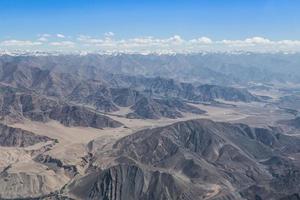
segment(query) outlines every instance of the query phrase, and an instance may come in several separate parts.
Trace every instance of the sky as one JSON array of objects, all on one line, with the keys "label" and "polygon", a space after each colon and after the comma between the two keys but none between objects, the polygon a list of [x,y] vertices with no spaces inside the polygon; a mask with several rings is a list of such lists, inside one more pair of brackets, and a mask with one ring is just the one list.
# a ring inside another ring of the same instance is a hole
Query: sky
[{"label": "sky", "polygon": [[174,50],[187,51],[193,51],[221,49],[268,50],[280,49],[285,50],[300,50],[300,0],[150,0],[44,0],[0,0],[0,49],[22,49],[83,50],[154,51],[159,49],[166,51]]}]

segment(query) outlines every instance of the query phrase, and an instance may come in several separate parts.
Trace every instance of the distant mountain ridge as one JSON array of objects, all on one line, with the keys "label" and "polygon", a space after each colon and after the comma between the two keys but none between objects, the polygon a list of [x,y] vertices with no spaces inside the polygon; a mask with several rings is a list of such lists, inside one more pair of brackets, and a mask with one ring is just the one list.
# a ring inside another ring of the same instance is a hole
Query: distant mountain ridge
[{"label": "distant mountain ridge", "polygon": [[[193,109],[185,102],[211,102],[217,99],[222,99],[230,101],[242,101],[247,102],[256,101],[260,101],[259,97],[254,96],[245,89],[240,89],[231,87],[212,85],[203,85],[180,82],[170,79],[159,77],[153,78],[141,76],[115,75],[100,71],[89,71],[89,65],[85,72],[81,71],[79,76],[64,72],[55,68],[46,67],[41,64],[50,65],[47,60],[52,58],[49,57],[35,58],[37,63],[26,63],[30,61],[25,58],[11,58],[0,64],[0,83],[25,91],[57,99],[63,102],[70,102],[82,106],[90,106],[99,111],[110,112],[118,111],[120,107],[131,107],[134,112],[127,117],[142,118],[151,118],[158,119],[162,117],[175,118],[182,117],[181,112],[196,113],[205,113],[194,107]],[[68,61],[68,65],[73,62],[77,61],[77,57],[70,57],[72,61]],[[178,99],[175,101],[169,101],[159,100],[164,98],[173,99]],[[147,106],[141,106],[141,99],[144,99]],[[54,58],[58,62],[65,57]],[[78,70],[83,70],[83,68],[78,68]],[[98,78],[92,80],[88,78]]]},{"label": "distant mountain ridge", "polygon": [[102,54],[72,55],[26,56],[1,56],[1,62],[13,62],[26,66],[40,67],[40,68],[74,74],[79,77],[83,77],[91,79],[96,79],[100,72],[117,73],[129,75],[141,75],[154,77],[159,76],[166,78],[174,78],[178,80],[195,82],[199,81],[203,83],[216,84],[224,84],[228,85],[235,84],[246,84],[249,82],[262,82],[266,83],[279,82],[299,82],[299,77],[296,75],[299,74],[299,53],[253,53],[249,52],[231,53],[211,53],[190,54],[161,55],[151,54],[147,55],[135,54],[123,54],[101,55]]}]

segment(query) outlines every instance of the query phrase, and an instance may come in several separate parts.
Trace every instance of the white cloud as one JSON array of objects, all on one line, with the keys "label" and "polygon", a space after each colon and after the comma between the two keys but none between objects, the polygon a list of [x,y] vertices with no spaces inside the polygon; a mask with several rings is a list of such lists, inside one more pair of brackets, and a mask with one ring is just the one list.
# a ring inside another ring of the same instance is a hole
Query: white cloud
[{"label": "white cloud", "polygon": [[197,39],[193,39],[189,41],[192,43],[199,44],[212,44],[213,43],[212,39],[211,39],[207,37],[201,37]]},{"label": "white cloud", "polygon": [[185,41],[181,38],[182,37],[178,35],[174,35],[174,36],[169,38],[166,40],[165,41],[165,42],[169,42],[173,44],[179,44],[184,42]]},{"label": "white cloud", "polygon": [[6,47],[11,46],[21,47],[24,46],[37,46],[43,44],[40,42],[33,41],[27,40],[4,40],[6,41],[2,41],[0,44],[2,46],[8,46]]},{"label": "white cloud", "polygon": [[65,35],[61,34],[56,34],[56,37],[61,38],[65,38]]},{"label": "white cloud", "polygon": [[270,44],[272,43],[271,40],[261,37],[254,37],[250,38],[245,39],[244,43],[245,41],[245,43],[254,44]]},{"label": "white cloud", "polygon": [[227,40],[215,41],[208,37],[200,37],[195,39],[187,40],[183,39],[181,36],[177,35],[167,38],[155,38],[150,36],[116,40],[110,37],[99,38],[95,38],[85,35],[81,35],[76,39],[84,46],[93,47],[97,49],[107,50],[124,51],[165,51],[188,52],[195,52],[205,50],[243,50],[250,51],[255,50],[259,51],[262,50],[276,50],[278,46],[282,49],[286,49],[290,46],[294,46],[299,45],[300,41],[293,41],[289,40],[275,41],[262,37],[255,37],[247,38],[243,40]]},{"label": "white cloud", "polygon": [[43,42],[47,42],[48,40],[48,38],[46,37],[42,37],[38,38],[38,41]]},{"label": "white cloud", "polygon": [[53,42],[49,43],[49,45],[57,47],[62,47],[71,48],[75,46],[75,43],[71,41],[62,41],[58,42]]},{"label": "white cloud", "polygon": [[269,39],[261,37],[253,37],[251,38],[247,38],[244,40],[223,40],[216,43],[226,44],[224,45],[241,46],[248,46],[261,45],[265,45],[274,44],[274,42]]},{"label": "white cloud", "polygon": [[[40,48],[34,46],[43,45],[40,47],[46,49],[52,47],[48,49],[63,48],[72,48],[75,50],[82,50],[86,51],[91,50],[112,51],[117,52],[134,52],[138,53],[149,52],[183,52],[187,53],[189,52],[212,51],[235,51],[233,50],[241,51],[277,51],[281,50],[286,51],[300,51],[300,40],[273,40],[263,37],[259,37],[259,36],[236,40],[214,40],[208,37],[201,37],[187,40],[178,35],[165,38],[158,38],[150,36],[144,37],[139,37],[123,39],[119,39],[115,38],[113,33],[108,32],[101,37],[92,37],[88,35],[80,35],[75,39],[70,38],[63,40],[64,36],[60,34],[59,38],[57,40],[58,34],[53,36],[49,34],[40,34],[36,41],[24,40],[8,40],[0,42],[0,46],[11,47],[21,47],[32,46],[32,50]],[[57,39],[56,41],[51,41],[51,39]]]},{"label": "white cloud", "polygon": [[280,40],[282,41],[278,41],[278,44],[282,45],[293,46],[300,46],[300,41],[298,40]]},{"label": "white cloud", "polygon": [[37,40],[41,42],[47,42],[48,41],[51,36],[52,38],[51,34],[45,33],[44,34],[40,34],[36,35],[38,36],[38,39]]},{"label": "white cloud", "polygon": [[103,36],[108,37],[113,37],[115,34],[112,32],[107,32],[103,34],[105,35]]}]

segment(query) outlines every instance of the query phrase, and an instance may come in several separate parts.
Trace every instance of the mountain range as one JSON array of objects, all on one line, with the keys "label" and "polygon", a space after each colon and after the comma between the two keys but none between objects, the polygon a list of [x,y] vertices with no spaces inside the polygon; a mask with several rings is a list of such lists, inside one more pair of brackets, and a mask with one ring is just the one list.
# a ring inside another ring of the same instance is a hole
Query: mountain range
[{"label": "mountain range", "polygon": [[118,54],[114,55],[96,54],[78,55],[74,54],[40,55],[0,55],[0,199],[53,200],[89,199],[112,200],[293,200],[300,199],[300,145],[299,96],[299,54],[243,53],[238,54],[220,53],[204,53],[200,54],[185,54],[163,55]]}]

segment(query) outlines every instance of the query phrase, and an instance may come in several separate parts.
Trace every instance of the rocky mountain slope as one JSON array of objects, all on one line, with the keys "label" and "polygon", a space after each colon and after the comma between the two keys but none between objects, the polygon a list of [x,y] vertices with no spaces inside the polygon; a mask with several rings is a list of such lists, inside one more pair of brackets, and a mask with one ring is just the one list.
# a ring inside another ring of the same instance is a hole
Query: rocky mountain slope
[{"label": "rocky mountain slope", "polygon": [[228,101],[239,101],[246,102],[259,101],[259,98],[253,95],[246,90],[244,89],[240,89],[236,88],[226,87],[214,85],[209,85],[205,84],[207,85],[202,85],[197,87],[197,91],[200,93],[205,94],[205,99],[211,100],[212,99],[222,99]]},{"label": "rocky mountain slope", "polygon": [[[298,163],[288,157],[284,158],[282,156],[299,152],[300,140],[281,134],[279,130],[272,128],[267,129],[250,127],[243,124],[218,123],[208,120],[195,120],[176,123],[165,127],[143,130],[119,140],[114,144],[113,151],[108,157],[115,159],[104,169],[92,171],[78,180],[74,180],[68,187],[68,191],[72,194],[83,199],[203,199],[253,199],[252,197],[263,199],[278,199],[300,191],[297,186],[297,179],[293,179],[289,186],[278,191],[277,186],[282,185],[291,172],[287,171],[281,171],[283,162],[288,162],[295,174],[300,167]],[[102,158],[95,148],[94,160],[91,166],[101,165]],[[261,189],[253,191],[256,186]]]},{"label": "rocky mountain slope", "polygon": [[288,120],[285,120],[279,121],[280,124],[285,125],[291,128],[298,129],[300,129],[300,117],[296,117],[296,118]]},{"label": "rocky mountain slope", "polygon": [[53,139],[50,138],[45,136],[40,136],[30,132],[17,128],[10,127],[6,125],[2,124],[0,124],[0,146],[11,147],[25,147],[29,146],[42,142],[52,141]]},{"label": "rocky mountain slope", "polygon": [[13,91],[12,89],[6,88],[0,95],[1,116],[3,120],[15,122],[24,120],[26,118],[35,121],[46,122],[50,120],[56,120],[63,124],[67,126],[81,126],[98,128],[111,127],[118,127],[122,125],[122,124],[98,113],[81,106],[73,106],[59,100],[46,97],[30,93],[21,93]]},{"label": "rocky mountain slope", "polygon": [[176,99],[152,99],[146,98],[144,97],[137,101],[131,108],[134,112],[127,114],[127,117],[132,118],[158,119],[162,117],[170,118],[172,119],[184,117],[182,113],[191,113],[198,114],[200,115],[205,113],[205,111],[198,108],[194,106],[189,105],[183,102]]}]

